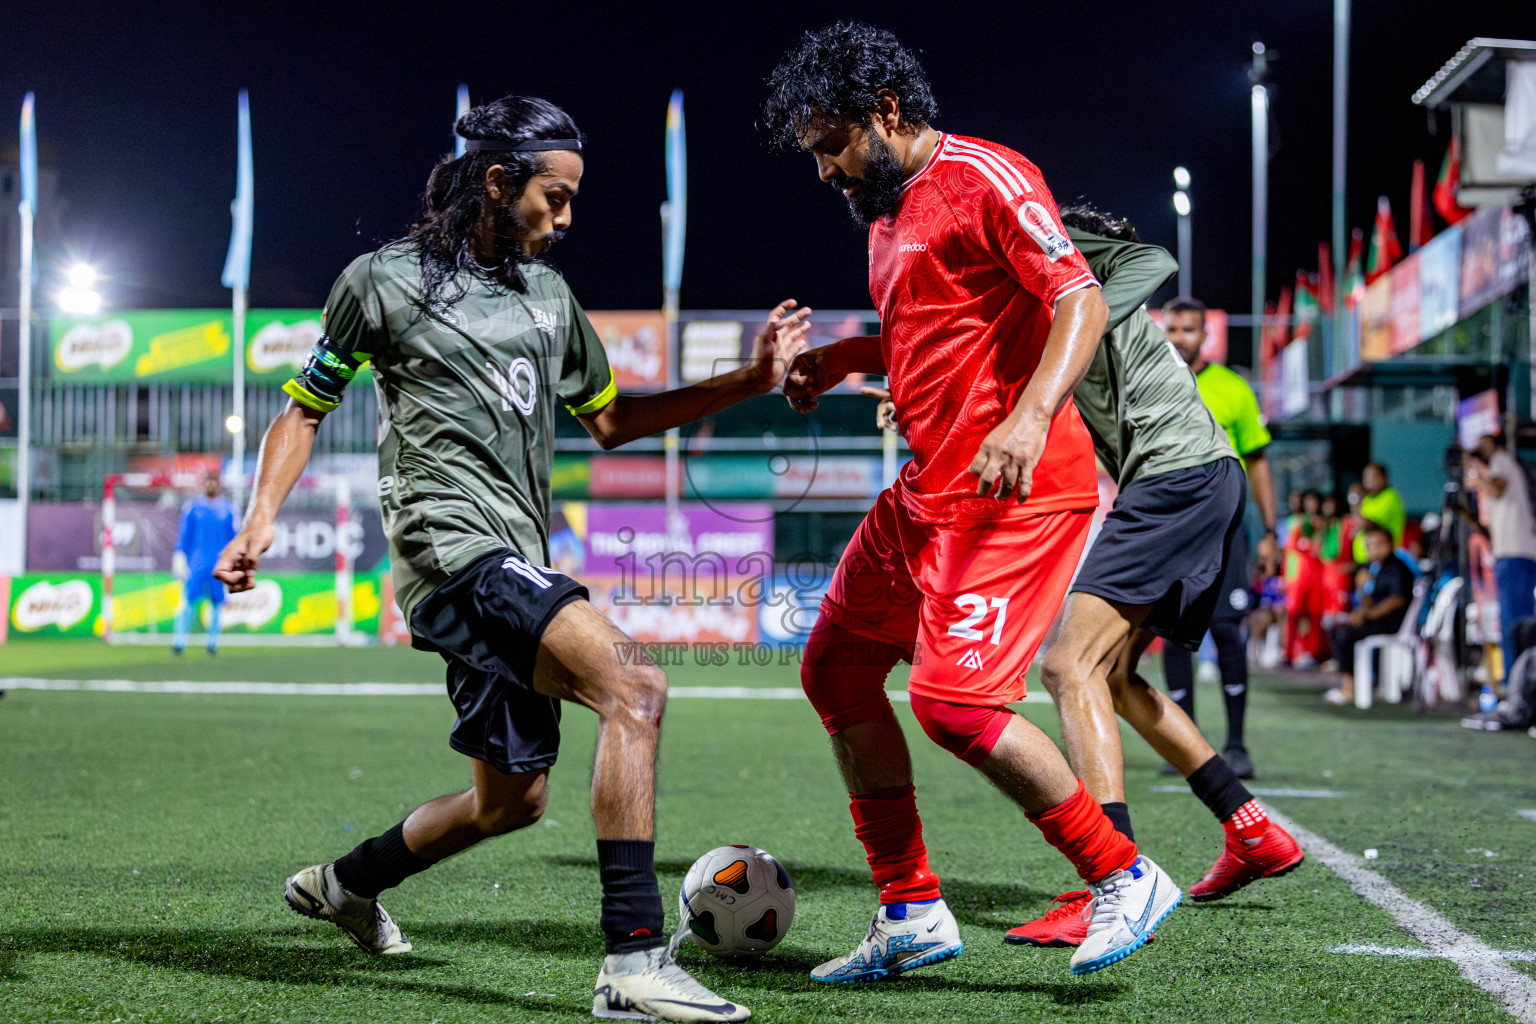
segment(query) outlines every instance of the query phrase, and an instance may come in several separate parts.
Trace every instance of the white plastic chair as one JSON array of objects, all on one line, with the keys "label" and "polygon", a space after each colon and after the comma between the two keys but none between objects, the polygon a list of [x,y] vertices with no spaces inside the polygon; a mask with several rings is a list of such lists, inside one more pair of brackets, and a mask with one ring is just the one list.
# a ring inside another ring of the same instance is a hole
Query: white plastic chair
[{"label": "white plastic chair", "polygon": [[1407,612],[1397,632],[1366,637],[1356,644],[1354,655],[1354,700],[1356,707],[1363,710],[1371,707],[1376,677],[1374,654],[1380,652],[1380,683],[1382,699],[1389,703],[1400,703],[1404,690],[1412,688],[1415,672],[1415,655],[1418,645],[1417,621],[1427,584],[1422,580],[1416,583]]},{"label": "white plastic chair", "polygon": [[1442,699],[1453,702],[1462,699],[1462,687],[1455,651],[1455,633],[1456,609],[1466,581],[1458,577],[1447,582],[1437,595],[1421,632],[1423,642],[1419,647],[1416,659],[1415,683],[1421,702],[1427,706],[1438,704]]}]

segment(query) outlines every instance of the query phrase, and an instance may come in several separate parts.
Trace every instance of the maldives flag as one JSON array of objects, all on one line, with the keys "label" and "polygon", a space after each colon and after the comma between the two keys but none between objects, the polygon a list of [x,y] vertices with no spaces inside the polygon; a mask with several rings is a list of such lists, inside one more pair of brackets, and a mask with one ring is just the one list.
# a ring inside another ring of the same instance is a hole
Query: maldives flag
[{"label": "maldives flag", "polygon": [[1382,195],[1378,200],[1371,247],[1365,275],[1366,285],[1372,284],[1404,256],[1398,239],[1388,199]]},{"label": "maldives flag", "polygon": [[1459,139],[1453,135],[1443,161],[1439,176],[1432,192],[1433,204],[1436,210],[1449,226],[1458,223],[1474,212],[1471,208],[1461,206],[1457,201],[1456,194],[1459,187],[1460,167],[1461,163]]},{"label": "maldives flag", "polygon": [[1328,242],[1321,242],[1318,249],[1317,300],[1322,313],[1331,317],[1334,312],[1334,295],[1335,285],[1330,246]]},{"label": "maldives flag", "polygon": [[1414,160],[1412,167],[1410,208],[1409,253],[1414,252],[1428,242],[1433,234],[1430,210],[1425,188],[1425,169],[1423,160]]},{"label": "maldives flag", "polygon": [[1318,292],[1319,283],[1315,276],[1303,271],[1297,270],[1294,287],[1294,324],[1291,337],[1292,341],[1306,338],[1313,334],[1319,319],[1320,307]]},{"label": "maldives flag", "polygon": [[1351,242],[1342,285],[1342,290],[1346,306],[1357,305],[1364,291],[1365,281],[1362,270],[1363,244],[1363,231],[1357,227],[1351,231]]}]

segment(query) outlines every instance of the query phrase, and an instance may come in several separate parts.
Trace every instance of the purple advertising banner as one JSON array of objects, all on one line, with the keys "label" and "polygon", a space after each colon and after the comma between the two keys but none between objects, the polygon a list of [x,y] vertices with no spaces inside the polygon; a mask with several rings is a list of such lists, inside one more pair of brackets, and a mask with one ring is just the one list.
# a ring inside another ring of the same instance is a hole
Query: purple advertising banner
[{"label": "purple advertising banner", "polygon": [[696,560],[704,556],[719,555],[731,573],[751,573],[757,570],[737,568],[743,558],[758,553],[766,554],[770,570],[774,547],[773,511],[767,503],[720,503],[715,506],[689,503],[679,506],[679,529],[668,532],[665,508],[659,503],[643,504],[594,504],[587,506],[586,555],[585,572],[596,574],[619,574],[644,565],[649,555],[677,553]]},{"label": "purple advertising banner", "polygon": [[1462,239],[1459,315],[1463,319],[1492,301],[1526,283],[1531,249],[1528,228],[1524,218],[1504,206],[1481,209],[1461,223]]},{"label": "purple advertising banner", "polygon": [[[28,516],[26,565],[31,572],[98,572],[101,567],[101,524],[99,503],[32,503]],[[113,535],[117,572],[169,572],[179,527],[180,502],[118,501]],[[333,572],[338,537],[334,509],[286,509],[278,515],[273,545],[260,564],[264,570]],[[388,552],[378,509],[354,508],[340,540],[348,546],[356,571],[370,571],[381,566]]]}]

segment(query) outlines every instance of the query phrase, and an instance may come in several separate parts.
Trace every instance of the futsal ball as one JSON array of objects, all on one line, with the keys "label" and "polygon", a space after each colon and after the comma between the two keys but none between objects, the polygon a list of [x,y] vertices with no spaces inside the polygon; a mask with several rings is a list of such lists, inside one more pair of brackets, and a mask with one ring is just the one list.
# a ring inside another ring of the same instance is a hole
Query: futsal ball
[{"label": "futsal ball", "polygon": [[716,848],[698,859],[687,872],[680,892],[679,911],[681,921],[695,943],[711,954],[726,959],[749,959],[772,950],[789,930],[794,913],[795,895],[792,881],[783,866],[769,854],[751,846],[733,845]]}]

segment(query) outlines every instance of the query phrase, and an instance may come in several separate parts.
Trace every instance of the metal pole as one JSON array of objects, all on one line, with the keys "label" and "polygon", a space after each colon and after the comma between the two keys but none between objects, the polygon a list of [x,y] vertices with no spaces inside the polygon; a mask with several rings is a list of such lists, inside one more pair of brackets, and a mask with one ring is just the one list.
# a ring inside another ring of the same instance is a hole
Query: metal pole
[{"label": "metal pole", "polygon": [[232,499],[237,509],[242,507],[245,487],[244,459],[245,455],[245,377],[247,293],[244,286],[233,288],[233,391],[232,414],[238,421],[239,429],[233,431],[233,461],[235,470],[232,489]]},{"label": "metal pole", "polygon": [[1262,83],[1266,65],[1265,48],[1263,42],[1254,42],[1252,73],[1254,81],[1251,91],[1252,129],[1252,259],[1251,310],[1255,327],[1253,358],[1257,361],[1263,322],[1266,279],[1266,258],[1268,166],[1268,106],[1267,89]]},{"label": "metal pole", "polygon": [[[671,427],[664,436],[665,472],[665,506],[667,521],[667,534],[670,539],[679,528],[679,513],[681,480],[680,459],[680,429]],[[667,390],[674,390],[679,386],[680,356],[678,321],[679,293],[677,289],[667,289],[664,294],[663,314],[665,326],[665,340],[667,356]]]},{"label": "metal pole", "polygon": [[1180,296],[1189,296],[1193,294],[1192,283],[1192,266],[1191,262],[1192,232],[1189,214],[1178,215],[1178,261],[1179,265],[1178,280],[1178,288]]},{"label": "metal pole", "polygon": [[[1334,264],[1334,311],[1333,344],[1336,352],[1343,353],[1348,329],[1348,319],[1344,303],[1345,271],[1348,254],[1348,231],[1346,223],[1346,181],[1349,43],[1351,9],[1349,0],[1334,0],[1333,113],[1332,211],[1332,256]],[[1343,369],[1342,363],[1335,359],[1335,370]]]},{"label": "metal pole", "polygon": [[38,189],[36,162],[34,96],[29,91],[24,98],[21,122],[21,155],[22,197],[18,208],[20,216],[20,254],[19,325],[16,481],[18,505],[18,531],[22,570],[26,568],[27,533],[30,498],[30,461],[33,291],[35,268],[34,242],[35,210]]}]

